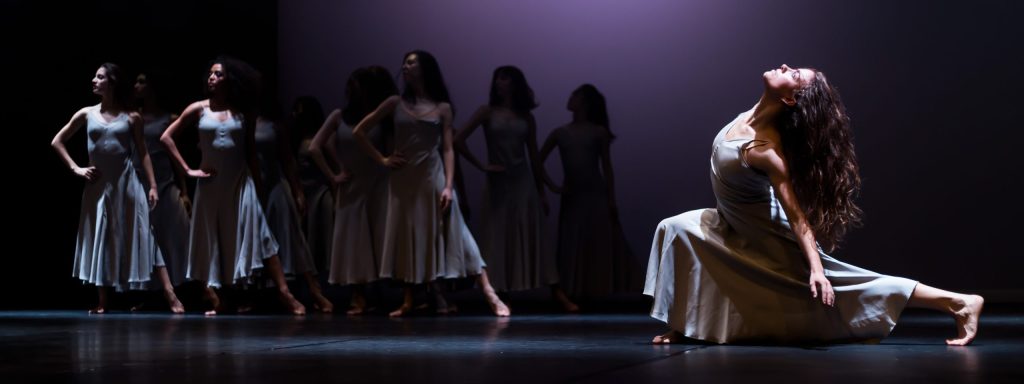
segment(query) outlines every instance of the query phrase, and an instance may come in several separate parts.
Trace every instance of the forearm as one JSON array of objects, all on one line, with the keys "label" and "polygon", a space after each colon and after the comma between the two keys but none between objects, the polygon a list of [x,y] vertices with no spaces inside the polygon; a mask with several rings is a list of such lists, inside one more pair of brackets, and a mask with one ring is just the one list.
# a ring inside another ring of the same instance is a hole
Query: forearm
[{"label": "forearm", "polygon": [[450,147],[444,151],[445,177],[445,189],[451,189],[453,184],[454,176],[454,169],[455,159],[454,152]]}]

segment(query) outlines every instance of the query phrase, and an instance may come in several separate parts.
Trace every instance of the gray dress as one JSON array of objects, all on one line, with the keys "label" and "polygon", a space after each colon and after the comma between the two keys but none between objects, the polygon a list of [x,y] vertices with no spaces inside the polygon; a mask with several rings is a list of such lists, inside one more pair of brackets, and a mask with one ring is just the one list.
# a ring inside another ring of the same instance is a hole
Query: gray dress
[{"label": "gray dress", "polygon": [[570,296],[581,298],[600,298],[614,293],[638,291],[642,277],[639,264],[635,259],[626,241],[619,219],[611,210],[607,182],[600,169],[600,155],[609,139],[607,131],[598,126],[570,126],[557,128],[552,134],[557,143],[564,174],[564,192],[561,198],[557,249],[560,284]]},{"label": "gray dress", "polygon": [[711,179],[718,209],[695,210],[663,220],[658,226],[652,247],[644,293],[655,298],[651,315],[687,337],[720,343],[743,341],[812,342],[882,338],[890,333],[916,285],[916,281],[882,275],[840,262],[819,250],[825,274],[833,286],[836,296],[834,309],[810,297],[809,267],[767,176],[749,167],[741,158],[741,153],[750,142],[750,138],[725,140],[726,132],[746,116],[742,114],[718,134],[714,142],[711,160]]},{"label": "gray dress", "polygon": [[[171,123],[170,115],[166,114],[144,121],[144,136],[154,173],[159,195],[158,205],[150,212],[150,220],[155,238],[163,256],[171,283],[176,286],[184,282],[188,263],[189,216],[181,199],[181,192],[176,181],[175,172],[171,159],[160,140],[162,134]],[[148,184],[139,154],[136,152],[134,161],[137,175],[143,186]]]},{"label": "gray dress", "polygon": [[330,270],[330,255],[333,230],[334,197],[329,187],[329,182],[315,163],[309,150],[310,139],[301,142],[296,159],[300,181],[306,198],[307,207],[303,220],[303,229],[314,263],[318,270]]},{"label": "gray dress", "polygon": [[292,191],[283,171],[275,122],[258,118],[256,126],[255,139],[263,189],[260,195],[267,222],[279,246],[278,252],[283,274],[291,276],[316,271],[312,256],[302,229],[302,218],[295,203]]},{"label": "gray dress", "polygon": [[558,281],[553,255],[547,255],[543,246],[543,226],[544,218],[536,181],[526,152],[529,126],[526,120],[511,114],[492,114],[484,126],[489,163],[505,166],[505,171],[487,173],[481,215],[480,247],[488,265],[488,276],[494,288],[500,291],[525,290],[548,286]]},{"label": "gray dress", "polygon": [[[387,182],[387,170],[378,164],[363,151],[354,140],[352,128],[340,121],[336,131],[335,140],[338,159],[351,178],[338,188],[335,203],[334,226],[329,283],[334,284],[360,284],[374,281],[379,278],[384,238],[384,228],[386,216]],[[382,148],[382,128],[378,127],[370,131],[370,139],[378,148]]]},{"label": "gray dress", "polygon": [[265,219],[247,164],[245,131],[241,119],[231,115],[222,122],[216,115],[229,112],[212,112],[208,107],[204,107],[198,124],[199,146],[202,153],[201,169],[215,171],[214,175],[198,180],[195,194],[191,227],[188,278],[194,280],[202,280],[212,287],[253,282],[256,274],[264,265],[263,260],[277,254],[278,246]]},{"label": "gray dress", "polygon": [[74,264],[73,276],[88,284],[114,288],[117,292],[129,289],[145,289],[154,268],[163,266],[163,261],[150,227],[148,199],[146,191],[136,175],[133,163],[133,139],[128,114],[122,113],[111,121],[103,121],[98,105],[86,109],[89,163],[99,172],[98,178],[86,184],[83,192]]},{"label": "gray dress", "polygon": [[411,115],[403,105],[397,105],[394,114],[394,145],[407,161],[405,165],[390,172],[388,179],[388,201],[380,276],[408,283],[425,283],[441,278],[455,278],[480,274],[485,266],[476,243],[464,221],[455,194],[448,212],[443,212],[439,204],[445,181],[444,166],[439,149],[442,142],[443,128],[441,122],[420,120]]}]

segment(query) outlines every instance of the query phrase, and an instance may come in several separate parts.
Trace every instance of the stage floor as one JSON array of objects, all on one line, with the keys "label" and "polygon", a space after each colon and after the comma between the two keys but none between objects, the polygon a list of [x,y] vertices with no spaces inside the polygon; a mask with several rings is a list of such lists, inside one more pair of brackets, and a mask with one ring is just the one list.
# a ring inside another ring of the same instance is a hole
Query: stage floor
[{"label": "stage floor", "polygon": [[315,314],[300,318],[281,315],[225,315],[205,319],[201,314],[127,313],[88,315],[83,311],[0,311],[0,375],[5,383],[66,381],[115,383],[264,382],[428,382],[451,383],[639,382],[684,383],[708,382],[765,383],[920,383],[943,382],[988,383],[1024,383],[1024,309],[996,308],[983,315],[980,335],[971,347],[946,347],[942,340],[954,333],[951,319],[924,312],[907,311],[891,337],[876,345],[781,346],[651,345],[649,339],[665,330],[664,325],[642,314],[522,315],[503,320],[481,314],[461,314],[443,317],[419,316],[396,320],[377,315],[355,318],[339,315]]}]

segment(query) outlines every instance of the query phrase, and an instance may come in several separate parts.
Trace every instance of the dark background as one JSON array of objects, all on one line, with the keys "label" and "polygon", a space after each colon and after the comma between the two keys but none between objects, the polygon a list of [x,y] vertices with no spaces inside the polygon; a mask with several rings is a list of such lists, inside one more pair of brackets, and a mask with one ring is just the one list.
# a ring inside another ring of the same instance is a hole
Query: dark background
[{"label": "dark background", "polygon": [[[101,62],[112,61],[136,70],[159,65],[175,74],[179,104],[199,99],[209,61],[223,52],[251,62],[277,85],[286,104],[299,95],[316,95],[328,111],[341,105],[345,77],[356,67],[378,63],[397,73],[404,52],[424,48],[438,57],[462,122],[486,99],[491,72],[497,65],[512,64],[523,68],[538,97],[539,140],[571,117],[564,107],[570,92],[584,82],[594,83],[608,98],[612,129],[619,137],[611,147],[622,219],[634,253],[645,264],[654,227],[662,218],[714,204],[707,175],[711,140],[723,125],[755,103],[761,92],[761,72],[782,64],[818,67],[840,88],[853,122],[864,182],[860,204],[866,212],[865,227],[853,231],[836,257],[871,270],[912,278],[941,288],[981,292],[998,301],[1023,301],[1019,193],[1022,103],[1024,30],[1016,20],[1024,9],[1017,1],[970,1],[832,2],[790,0],[768,2],[568,0],[564,1],[286,1],[85,1],[68,4],[5,0],[3,9],[7,129],[15,135],[4,154],[8,166],[5,199],[13,208],[3,236],[7,245],[2,307],[85,308],[95,294],[70,277],[81,185],[49,147],[51,138],[79,107],[96,103],[88,82]],[[478,211],[483,176],[464,162],[471,206]],[[79,163],[86,160],[84,135],[80,133],[68,144]],[[546,165],[557,181],[562,174],[555,154]],[[481,133],[470,140],[478,156],[485,156]]]}]

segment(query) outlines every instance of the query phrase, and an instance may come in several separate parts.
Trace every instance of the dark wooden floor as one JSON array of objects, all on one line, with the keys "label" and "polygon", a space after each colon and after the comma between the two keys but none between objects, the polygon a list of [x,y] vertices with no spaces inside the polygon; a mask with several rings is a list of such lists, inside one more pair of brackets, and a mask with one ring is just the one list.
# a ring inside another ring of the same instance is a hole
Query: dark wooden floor
[{"label": "dark wooden floor", "polygon": [[851,344],[809,347],[793,346],[729,346],[690,344],[655,346],[647,342],[665,327],[641,313],[564,315],[535,313],[499,320],[480,311],[444,317],[420,316],[397,320],[378,315],[353,318],[342,315],[314,314],[299,318],[282,315],[223,315],[210,319],[196,313],[176,316],[158,312],[88,315],[83,311],[0,311],[0,376],[5,383],[50,381],[176,383],[201,382],[361,382],[528,383],[555,382],[646,382],[679,383],[714,382],[759,383],[923,383],[927,382],[1024,383],[1024,310],[1014,307],[996,307],[985,313],[979,338],[969,347],[946,347],[942,340],[954,332],[951,319],[925,312],[907,311],[892,336],[877,345]]}]

